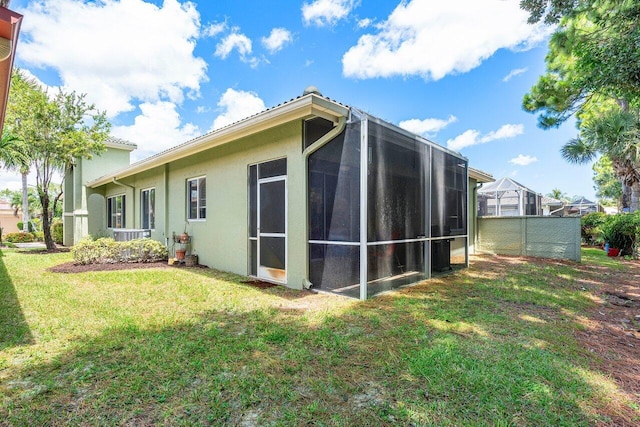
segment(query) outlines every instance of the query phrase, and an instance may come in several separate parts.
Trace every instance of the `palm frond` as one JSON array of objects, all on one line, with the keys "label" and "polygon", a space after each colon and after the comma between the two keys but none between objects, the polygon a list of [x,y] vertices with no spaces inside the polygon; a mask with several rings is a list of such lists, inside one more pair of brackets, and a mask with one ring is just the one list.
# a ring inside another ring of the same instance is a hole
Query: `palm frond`
[{"label": "palm frond", "polygon": [[563,158],[570,163],[579,164],[584,164],[590,162],[597,156],[598,152],[597,147],[586,140],[579,137],[569,140],[561,149],[561,153]]}]

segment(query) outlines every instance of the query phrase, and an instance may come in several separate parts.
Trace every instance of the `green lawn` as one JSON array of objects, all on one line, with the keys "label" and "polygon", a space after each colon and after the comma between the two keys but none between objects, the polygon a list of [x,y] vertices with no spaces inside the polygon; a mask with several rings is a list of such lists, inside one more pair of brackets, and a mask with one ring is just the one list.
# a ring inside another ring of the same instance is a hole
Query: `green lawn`
[{"label": "green lawn", "polygon": [[[607,421],[602,408],[623,397],[612,381],[593,368],[593,355],[579,346],[572,332],[581,326],[581,314],[594,303],[579,281],[581,273],[572,264],[550,263],[537,266],[514,258],[497,261],[492,257],[475,258],[471,269],[364,302],[277,287],[261,290],[242,283],[241,277],[203,269],[152,269],[74,274],[50,273],[47,268],[70,260],[70,254],[32,255],[5,249],[0,256],[0,424],[17,425],[367,425],[450,425],[585,426]],[[586,251],[583,263],[599,263],[607,268],[622,268],[617,261]]]}]

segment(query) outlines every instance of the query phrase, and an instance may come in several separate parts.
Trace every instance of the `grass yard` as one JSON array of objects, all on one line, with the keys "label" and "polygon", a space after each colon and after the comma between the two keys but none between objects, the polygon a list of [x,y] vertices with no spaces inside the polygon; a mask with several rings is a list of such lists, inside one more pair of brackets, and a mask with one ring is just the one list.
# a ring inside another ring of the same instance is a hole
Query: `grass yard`
[{"label": "grass yard", "polygon": [[4,249],[0,258],[0,425],[323,425],[332,426],[411,425],[574,426],[640,424],[640,396],[627,388],[607,368],[607,357],[587,346],[581,337],[597,332],[589,320],[604,303],[601,286],[606,278],[637,274],[635,263],[608,259],[595,250],[586,249],[581,264],[491,256],[473,257],[471,269],[363,302],[276,287],[262,289],[243,283],[244,278],[205,269],[166,268],[64,274],[47,271],[50,267],[70,261],[70,254],[27,254]]}]

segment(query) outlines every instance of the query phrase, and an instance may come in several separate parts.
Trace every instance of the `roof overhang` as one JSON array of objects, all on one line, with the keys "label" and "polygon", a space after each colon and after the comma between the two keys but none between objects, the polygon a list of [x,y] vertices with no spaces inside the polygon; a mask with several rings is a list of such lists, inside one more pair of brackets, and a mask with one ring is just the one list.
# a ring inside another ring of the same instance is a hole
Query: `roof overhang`
[{"label": "roof overhang", "polygon": [[478,183],[485,183],[492,182],[496,179],[490,174],[486,172],[476,169],[470,167],[469,166],[468,171],[469,178],[475,179]]},{"label": "roof overhang", "polygon": [[23,16],[4,7],[0,7],[0,135],[2,132],[4,122],[14,59],[21,24]]},{"label": "roof overhang", "polygon": [[104,176],[87,183],[87,187],[94,188],[111,182],[115,179],[121,179],[209,149],[226,144],[268,129],[296,120],[317,116],[322,117],[335,123],[342,117],[347,116],[349,109],[345,106],[315,94],[309,94],[267,110],[218,130],[209,133],[133,164],[126,168],[112,174]]}]

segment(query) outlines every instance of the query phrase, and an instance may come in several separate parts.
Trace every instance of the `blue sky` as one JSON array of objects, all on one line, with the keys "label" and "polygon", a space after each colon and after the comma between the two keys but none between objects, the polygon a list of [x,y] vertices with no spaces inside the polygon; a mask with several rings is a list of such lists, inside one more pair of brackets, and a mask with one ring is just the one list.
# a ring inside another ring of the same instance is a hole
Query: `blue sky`
[{"label": "blue sky", "polygon": [[[529,25],[516,0],[412,0],[406,1],[306,0],[242,1],[42,0],[38,1],[12,0],[11,8],[25,14],[15,65],[27,71],[53,92],[59,87],[87,94],[88,99],[109,115],[113,135],[138,144],[134,161],[298,96],[309,85],[315,85],[326,96],[423,135],[468,157],[471,165],[498,178],[509,176],[543,195],[558,187],[569,196],[582,195],[594,199],[591,165],[577,166],[566,163],[559,154],[560,147],[577,133],[572,121],[555,130],[544,131],[536,127],[536,116],[521,110],[521,99],[543,71],[550,28]],[[0,177],[0,187],[19,188],[19,177],[4,173]]]}]

